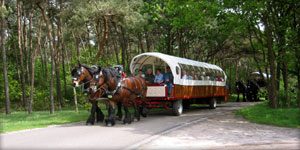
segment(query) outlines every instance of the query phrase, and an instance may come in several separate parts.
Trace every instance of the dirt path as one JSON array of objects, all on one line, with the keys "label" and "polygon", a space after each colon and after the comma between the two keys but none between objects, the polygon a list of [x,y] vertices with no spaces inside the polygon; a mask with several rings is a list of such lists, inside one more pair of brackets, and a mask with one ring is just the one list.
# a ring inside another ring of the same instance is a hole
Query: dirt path
[{"label": "dirt path", "polygon": [[139,146],[143,149],[154,148],[152,149],[171,148],[180,149],[184,148],[193,149],[197,148],[206,149],[282,149],[300,149],[300,129],[283,128],[265,125],[261,125],[253,123],[247,121],[241,117],[233,115],[235,110],[246,105],[252,105],[249,103],[229,103],[231,104],[226,104],[222,107],[218,107],[217,113],[214,115],[209,115],[206,120],[190,126],[176,130],[167,134],[162,135],[154,140]]},{"label": "dirt path", "polygon": [[210,110],[203,107],[193,108],[179,117],[171,116],[171,112],[165,111],[152,113],[148,118],[142,118],[140,122],[135,122],[129,125],[122,125],[120,121],[115,127],[106,127],[102,124],[93,126],[85,126],[84,123],[79,123],[31,130],[9,133],[0,135],[0,149],[92,149],[182,149],[245,149],[295,149],[299,148],[299,137],[300,129],[283,128],[256,124],[247,122],[242,118],[234,115],[235,110],[252,104],[254,103],[227,103],[221,105],[215,110]]}]

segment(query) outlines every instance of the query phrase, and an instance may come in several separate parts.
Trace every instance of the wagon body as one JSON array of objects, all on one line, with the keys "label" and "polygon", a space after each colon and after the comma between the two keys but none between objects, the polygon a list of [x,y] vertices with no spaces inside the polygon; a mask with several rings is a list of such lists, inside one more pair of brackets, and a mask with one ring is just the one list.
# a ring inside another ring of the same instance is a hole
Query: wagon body
[{"label": "wagon body", "polygon": [[167,108],[172,108],[175,115],[180,115],[182,112],[182,107],[187,107],[191,104],[195,103],[204,104],[209,104],[211,108],[215,108],[217,102],[227,101],[228,97],[228,91],[226,87],[226,81],[227,77],[223,70],[219,67],[215,65],[183,58],[181,58],[164,54],[155,52],[148,53],[143,53],[134,57],[131,62],[130,66],[130,70],[132,74],[136,74],[138,70],[146,71],[149,67],[153,70],[159,68],[164,72],[166,71],[166,67],[170,67],[171,72],[174,78],[173,83],[170,94],[168,94],[168,87],[164,84],[159,84],[153,83],[147,85],[147,107],[150,108],[162,107]]}]

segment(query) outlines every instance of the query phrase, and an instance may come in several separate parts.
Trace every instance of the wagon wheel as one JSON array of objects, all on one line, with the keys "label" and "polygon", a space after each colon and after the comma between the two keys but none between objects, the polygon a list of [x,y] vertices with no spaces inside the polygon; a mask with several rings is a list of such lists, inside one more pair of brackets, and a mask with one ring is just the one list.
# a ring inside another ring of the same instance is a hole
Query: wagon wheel
[{"label": "wagon wheel", "polygon": [[211,98],[209,101],[209,108],[211,109],[215,109],[217,105],[217,101],[216,98]]},{"label": "wagon wheel", "polygon": [[183,110],[182,100],[177,100],[173,102],[172,111],[174,116],[180,116],[182,114]]}]

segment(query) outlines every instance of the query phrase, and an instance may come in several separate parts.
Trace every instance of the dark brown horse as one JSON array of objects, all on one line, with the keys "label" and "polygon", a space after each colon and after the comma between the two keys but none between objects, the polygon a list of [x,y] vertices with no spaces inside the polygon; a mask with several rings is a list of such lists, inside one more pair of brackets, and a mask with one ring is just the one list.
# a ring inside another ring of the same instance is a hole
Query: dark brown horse
[{"label": "dark brown horse", "polygon": [[[107,69],[102,69],[99,73],[99,74],[94,77],[97,81],[97,88],[98,86],[100,91],[104,91],[102,97],[105,96],[108,98],[109,109],[108,110],[108,117],[105,121],[107,126],[113,126],[115,123],[115,109],[118,102],[121,102],[123,105],[125,113],[125,117],[123,121],[124,124],[129,123],[129,125],[132,121],[132,119],[131,114],[128,109],[129,106],[133,106],[137,120],[140,120],[140,113],[142,113],[142,116],[146,117],[146,112],[144,111],[146,92],[147,89],[145,80],[142,78],[138,77],[118,78],[117,76],[117,72],[112,68],[105,68]],[[142,102],[139,105],[138,102]]]},{"label": "dark brown horse", "polygon": [[[88,99],[89,101],[92,105],[90,116],[86,122],[87,126],[89,124],[93,125],[96,119],[97,122],[103,122],[104,118],[104,115],[100,108],[99,108],[96,100],[103,94],[101,90],[94,92],[91,89],[91,83],[95,82],[94,79],[93,75],[99,73],[101,69],[100,67],[94,68],[89,67],[85,65],[83,65],[79,63],[77,67],[76,67],[71,71],[72,79],[73,86],[76,87],[83,86],[84,88],[84,92],[88,93]],[[121,119],[122,117],[121,105],[119,104],[118,104],[118,115]],[[95,119],[95,115],[96,113],[96,117]]]}]

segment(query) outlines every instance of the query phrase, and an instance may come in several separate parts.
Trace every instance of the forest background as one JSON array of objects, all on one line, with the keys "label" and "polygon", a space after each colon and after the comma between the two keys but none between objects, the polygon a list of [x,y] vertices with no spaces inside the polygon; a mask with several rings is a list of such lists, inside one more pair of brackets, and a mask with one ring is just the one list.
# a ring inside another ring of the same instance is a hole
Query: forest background
[{"label": "forest background", "polygon": [[[13,111],[23,110],[29,112],[41,110],[48,110],[53,113],[57,110],[74,106],[73,88],[71,84],[70,70],[79,62],[90,65],[94,64],[106,67],[121,63],[129,74],[128,66],[131,60],[135,55],[145,52],[159,52],[200,61],[211,63],[221,66],[225,71],[228,77],[228,84],[232,93],[234,92],[235,81],[240,80],[246,81],[251,72],[257,71],[271,75],[267,80],[268,102],[270,108],[300,107],[300,54],[299,50],[300,32],[299,21],[300,9],[300,2],[296,0],[279,0],[275,1],[261,0],[216,0],[206,1],[184,0],[0,0],[1,33],[0,40],[1,51],[0,98],[0,111],[9,114]],[[86,100],[84,95],[79,95],[78,101],[79,105],[84,105]]]}]

